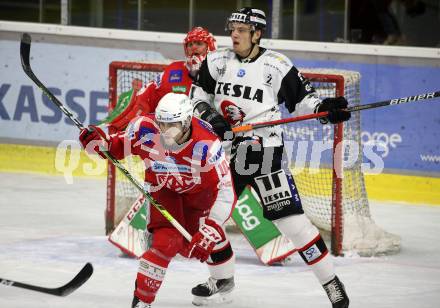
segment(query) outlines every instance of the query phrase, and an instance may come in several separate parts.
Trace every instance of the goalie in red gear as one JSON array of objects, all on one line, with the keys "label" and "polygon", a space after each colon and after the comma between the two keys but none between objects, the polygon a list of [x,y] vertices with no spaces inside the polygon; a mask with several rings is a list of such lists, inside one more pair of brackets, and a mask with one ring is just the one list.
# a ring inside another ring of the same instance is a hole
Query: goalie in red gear
[{"label": "goalie in red gear", "polygon": [[[152,245],[141,257],[132,307],[148,307],[153,302],[165,276],[166,271],[171,259],[179,253],[184,256],[197,258],[202,262],[206,261],[213,281],[216,286],[216,296],[222,301],[229,301],[234,285],[234,264],[235,258],[230,244],[225,233],[223,225],[230,216],[236,202],[229,166],[220,140],[207,123],[193,116],[193,107],[189,98],[183,94],[168,93],[161,99],[154,114],[138,117],[131,122],[125,131],[106,136],[98,127],[93,130],[84,129],[80,135],[80,140],[84,148],[89,152],[98,149],[96,145],[106,148],[117,160],[131,154],[140,156],[145,166],[145,182],[150,194],[192,235],[192,241],[188,243],[185,239],[156,208],[150,207],[150,221],[147,227],[152,236]],[[211,295],[203,293],[202,299],[195,296],[193,303],[197,305],[209,303]]]},{"label": "goalie in red gear", "polygon": [[216,50],[215,38],[213,36],[208,30],[201,27],[196,27],[189,31],[184,41],[184,48],[186,59],[185,65],[189,72],[192,77],[196,76],[204,59],[205,59],[209,51],[210,52]]},{"label": "goalie in red gear", "polygon": [[185,61],[177,61],[173,62],[166,67],[158,83],[151,81],[140,89],[133,89],[130,100],[126,108],[116,117],[107,122],[117,131],[125,128],[131,119],[137,116],[153,112],[161,98],[166,94],[171,92],[176,93],[182,93],[188,95],[192,84],[193,79],[197,74],[201,64],[209,52],[216,50],[216,41],[212,34],[207,29],[200,27],[195,27],[188,32],[183,42],[184,51],[186,59]]}]

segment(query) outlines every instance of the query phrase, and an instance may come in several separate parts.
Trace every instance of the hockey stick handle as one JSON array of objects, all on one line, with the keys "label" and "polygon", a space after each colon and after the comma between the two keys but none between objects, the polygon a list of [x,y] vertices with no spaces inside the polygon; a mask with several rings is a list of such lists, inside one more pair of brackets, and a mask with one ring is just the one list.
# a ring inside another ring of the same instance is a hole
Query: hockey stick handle
[{"label": "hockey stick handle", "polygon": [[301,116],[294,117],[277,120],[270,121],[244,125],[243,126],[233,127],[232,130],[235,133],[240,132],[244,132],[259,128],[287,123],[303,121],[305,120],[317,118],[324,117],[328,115],[328,112],[321,112],[319,113],[309,114]]},{"label": "hockey stick handle", "polygon": [[[85,129],[85,126],[60,102],[34,74],[30,65],[30,56],[31,36],[25,32],[22,36],[20,47],[20,53],[23,70],[29,77],[57,107],[80,129]],[[129,172],[124,166],[107,151],[101,151],[127,178],[150,202],[188,241],[191,241],[192,237],[174,217],[145,190],[142,186]]]},{"label": "hockey stick handle", "polygon": [[[418,95],[405,97],[394,99],[378,102],[350,107],[345,110],[350,111],[348,112],[353,112],[382,107],[393,105],[397,105],[407,103],[411,103],[435,98],[440,97],[440,90],[435,92],[431,92]],[[277,120],[262,122],[240,126],[232,128],[233,133],[250,131],[251,130],[269,126],[278,125],[287,123],[296,122],[317,118],[320,118],[328,116],[328,112],[320,112],[318,113],[310,114],[294,117]]]}]

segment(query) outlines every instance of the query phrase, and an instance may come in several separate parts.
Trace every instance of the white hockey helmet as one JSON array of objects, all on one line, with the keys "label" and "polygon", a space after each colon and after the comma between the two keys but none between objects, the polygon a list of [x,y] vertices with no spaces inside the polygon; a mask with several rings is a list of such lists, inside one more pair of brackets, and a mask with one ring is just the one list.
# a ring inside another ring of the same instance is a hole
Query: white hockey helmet
[{"label": "white hockey helmet", "polygon": [[155,118],[157,122],[163,122],[168,123],[177,122],[181,122],[185,130],[189,128],[193,114],[193,105],[191,101],[188,96],[184,94],[172,93],[168,93],[162,97],[157,106],[155,112]]}]

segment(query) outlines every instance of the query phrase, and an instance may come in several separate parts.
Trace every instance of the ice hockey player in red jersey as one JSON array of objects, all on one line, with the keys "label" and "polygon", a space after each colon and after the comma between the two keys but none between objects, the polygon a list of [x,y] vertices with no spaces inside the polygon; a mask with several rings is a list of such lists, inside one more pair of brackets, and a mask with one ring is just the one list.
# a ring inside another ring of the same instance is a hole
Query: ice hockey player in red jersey
[{"label": "ice hockey player in red jersey", "polygon": [[281,118],[280,104],[284,104],[288,110],[296,115],[325,111],[330,112],[327,117],[319,120],[323,123],[338,123],[350,119],[350,113],[345,110],[347,103],[344,97],[320,99],[311,85],[292,64],[291,60],[281,53],[260,47],[259,43],[266,26],[266,16],[262,10],[245,7],[231,14],[227,21],[226,30],[230,35],[234,47],[221,49],[208,54],[200,69],[196,83],[199,88],[193,88],[191,93],[198,115],[209,122],[220,136],[232,140],[231,161],[230,165],[236,194],[240,195],[246,185],[251,185],[257,192],[262,203],[264,217],[274,222],[285,236],[289,238],[298,249],[300,255],[313,272],[325,290],[334,308],[348,308],[349,302],[344,286],[335,274],[330,254],[318,230],[304,214],[299,194],[289,169],[283,167],[282,158],[284,149],[282,129],[278,126],[270,126],[232,135],[231,126],[262,122]]},{"label": "ice hockey player in red jersey", "polygon": [[136,116],[153,112],[161,98],[166,94],[171,92],[189,94],[192,82],[208,52],[216,50],[216,42],[214,37],[207,29],[200,27],[195,27],[188,32],[183,42],[183,45],[186,59],[183,61],[175,61],[168,65],[157,82],[153,80],[142,87],[134,87],[131,93],[130,101],[124,111],[111,120],[109,124],[116,130],[124,129],[131,120]]},{"label": "ice hockey player in red jersey", "polygon": [[147,227],[152,236],[152,242],[148,250],[141,256],[132,306],[138,308],[150,307],[164,279],[170,261],[178,254],[195,258],[207,263],[216,290],[215,297],[195,296],[193,303],[197,305],[231,301],[230,296],[234,286],[234,255],[230,244],[225,233],[223,225],[230,216],[236,202],[230,171],[221,142],[207,123],[193,116],[193,107],[189,98],[184,94],[168,93],[160,101],[154,114],[138,117],[132,120],[126,130],[112,135],[107,135],[97,127],[83,130],[79,138],[87,152],[99,151],[99,146],[106,148],[116,159],[122,159],[129,154],[137,155],[143,160],[145,167],[145,182],[149,192],[192,236],[192,241],[188,243],[160,212],[152,206],[150,210],[150,221]]}]

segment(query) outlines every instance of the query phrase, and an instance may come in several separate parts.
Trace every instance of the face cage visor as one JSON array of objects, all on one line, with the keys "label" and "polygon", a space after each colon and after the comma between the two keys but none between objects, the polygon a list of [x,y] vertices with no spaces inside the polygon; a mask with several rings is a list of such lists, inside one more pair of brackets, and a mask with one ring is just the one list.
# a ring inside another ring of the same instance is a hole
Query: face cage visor
[{"label": "face cage visor", "polygon": [[241,30],[239,29],[242,29],[238,27],[239,30],[238,31],[239,33],[250,32],[255,32],[256,28],[255,25],[247,23],[235,21],[230,21],[229,17],[226,22],[225,28],[225,32],[231,35],[231,34],[237,27],[233,25],[236,24],[240,24],[249,26],[251,27]]}]

